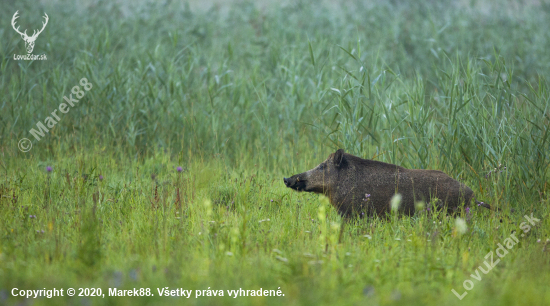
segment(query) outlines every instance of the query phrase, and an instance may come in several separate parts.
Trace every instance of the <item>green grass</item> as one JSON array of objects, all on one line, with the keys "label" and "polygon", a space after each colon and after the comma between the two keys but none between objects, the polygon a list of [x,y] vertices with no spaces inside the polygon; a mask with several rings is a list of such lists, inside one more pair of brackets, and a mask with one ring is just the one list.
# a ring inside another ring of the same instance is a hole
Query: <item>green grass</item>
[{"label": "green grass", "polygon": [[[102,1],[86,4],[24,1],[2,4],[0,39],[0,305],[25,303],[24,299],[10,296],[12,288],[29,290],[59,288],[100,288],[106,296],[110,289],[150,288],[155,297],[70,297],[30,300],[35,305],[119,305],[172,304],[180,300],[158,296],[157,288],[204,290],[224,290],[224,297],[192,297],[184,303],[202,305],[335,305],[377,304],[450,305],[544,305],[550,301],[550,241],[550,119],[548,5],[520,5],[515,2],[486,1],[465,6],[456,1],[409,1],[369,2],[350,1],[338,8],[309,1],[265,6],[244,1],[216,6],[209,11],[193,10],[183,3],[140,4],[128,11],[120,6]],[[439,169],[472,187],[478,198],[502,210],[498,212],[472,206],[471,216],[460,213],[469,228],[463,235],[457,231],[456,216],[418,213],[413,217],[354,219],[342,229],[342,220],[324,198],[286,189],[281,178],[311,169],[337,148],[362,157],[414,168]],[[83,77],[94,85],[39,142],[28,132],[59,106]],[[26,54],[23,41],[8,22],[18,9],[21,28],[37,28],[45,11],[51,20],[37,40],[33,54],[47,54],[48,61],[14,61],[13,54]],[[496,250],[515,231],[519,241],[499,263],[479,281],[472,278],[488,252]],[[227,290],[276,290],[280,288],[285,297],[227,297]],[[521,224],[530,214],[542,220],[521,238]],[[475,286],[461,301],[450,291],[464,292],[463,281],[470,279]],[[23,154],[17,147],[21,137],[33,140],[33,150]]]}]

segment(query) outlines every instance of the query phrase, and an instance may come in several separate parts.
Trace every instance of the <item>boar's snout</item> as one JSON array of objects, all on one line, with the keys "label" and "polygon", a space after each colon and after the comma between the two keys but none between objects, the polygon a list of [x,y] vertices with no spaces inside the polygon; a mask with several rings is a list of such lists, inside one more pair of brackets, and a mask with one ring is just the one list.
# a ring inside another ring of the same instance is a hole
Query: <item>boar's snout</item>
[{"label": "boar's snout", "polygon": [[291,179],[289,178],[284,178],[283,177],[284,183],[287,187],[291,187],[288,185],[291,185]]},{"label": "boar's snout", "polygon": [[283,178],[284,182],[286,187],[296,190],[301,191],[306,187],[306,183],[304,179],[299,177],[301,176],[299,175],[295,175],[289,178]]}]

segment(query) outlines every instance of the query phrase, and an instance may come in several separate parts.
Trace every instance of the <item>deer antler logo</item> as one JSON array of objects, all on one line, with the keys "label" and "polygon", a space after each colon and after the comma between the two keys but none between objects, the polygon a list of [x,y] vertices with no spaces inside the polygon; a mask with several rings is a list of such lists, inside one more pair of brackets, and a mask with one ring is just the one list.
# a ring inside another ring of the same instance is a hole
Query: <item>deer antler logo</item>
[{"label": "deer antler logo", "polygon": [[25,42],[25,46],[29,54],[32,53],[35,43],[35,41],[40,33],[43,31],[47,24],[49,19],[48,15],[45,12],[45,16],[42,17],[45,18],[45,22],[43,22],[43,24],[42,29],[37,32],[33,29],[33,35],[29,37],[26,33],[27,29],[23,33],[19,31],[19,25],[16,29],[16,19],[19,18],[17,10],[16,12],[13,16],[11,23],[14,30],[21,35],[22,38]]}]

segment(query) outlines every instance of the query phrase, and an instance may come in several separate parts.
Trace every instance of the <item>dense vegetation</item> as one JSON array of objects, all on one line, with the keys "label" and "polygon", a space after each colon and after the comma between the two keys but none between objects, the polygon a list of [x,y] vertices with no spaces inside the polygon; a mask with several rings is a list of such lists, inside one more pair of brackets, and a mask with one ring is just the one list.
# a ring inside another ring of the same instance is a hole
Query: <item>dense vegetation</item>
[{"label": "dense vegetation", "polygon": [[[177,2],[126,4],[98,1],[85,4],[25,1],[3,3],[0,19],[0,304],[17,305],[24,299],[11,296],[12,288],[29,290],[59,288],[101,288],[106,297],[69,297],[31,300],[35,305],[84,304],[173,304],[174,297],[159,297],[157,288],[223,290],[225,297],[191,297],[186,304],[293,305],[407,304],[430,305],[542,305],[550,302],[549,222],[550,160],[550,35],[548,31],[549,5],[525,2],[473,1],[466,6],[462,1],[393,1],[348,1],[339,6],[299,0],[285,5],[241,1],[217,5],[206,11]],[[501,211],[474,207],[455,216],[434,213],[353,220],[342,228],[342,220],[323,197],[286,190],[281,178],[313,168],[338,147],[362,157],[414,168],[439,169],[470,186],[478,197]],[[14,60],[14,54],[27,54],[23,40],[8,24],[17,10],[21,29],[39,28],[45,11],[50,21],[35,43],[34,54],[47,54],[47,61]],[[70,96],[75,85],[83,90],[84,96],[38,140],[30,133]],[[519,240],[490,272],[475,280],[477,269],[513,232]],[[228,297],[228,290],[276,290],[280,287],[284,297]],[[108,297],[109,287],[121,289],[150,288],[155,297]],[[471,280],[474,286],[460,301],[451,290],[464,293],[463,281]],[[30,152],[21,152],[17,145],[23,137],[33,141]],[[541,219],[524,234],[525,214]],[[84,89],[83,77],[93,86]]]}]

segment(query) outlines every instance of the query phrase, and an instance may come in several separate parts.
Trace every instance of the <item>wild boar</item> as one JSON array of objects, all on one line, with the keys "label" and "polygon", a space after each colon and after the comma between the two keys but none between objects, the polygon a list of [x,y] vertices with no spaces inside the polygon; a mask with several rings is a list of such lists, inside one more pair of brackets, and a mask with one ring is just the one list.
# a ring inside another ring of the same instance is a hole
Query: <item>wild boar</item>
[{"label": "wild boar", "polygon": [[[415,211],[415,203],[420,201],[431,203],[433,199],[437,198],[436,204],[438,209],[446,208],[451,213],[455,211],[463,204],[467,207],[475,200],[473,191],[465,185],[457,181],[441,171],[435,170],[407,169],[397,165],[365,159],[345,153],[341,148],[316,167],[306,172],[295,175],[289,178],[284,178],[285,185],[293,190],[324,194],[329,198],[330,202],[339,212],[343,216],[351,216],[357,214],[370,216],[375,215],[384,215],[390,211],[390,201],[395,194],[400,194],[402,198],[398,211],[406,215],[413,215]],[[477,205],[489,208],[489,205],[476,201]]]}]

